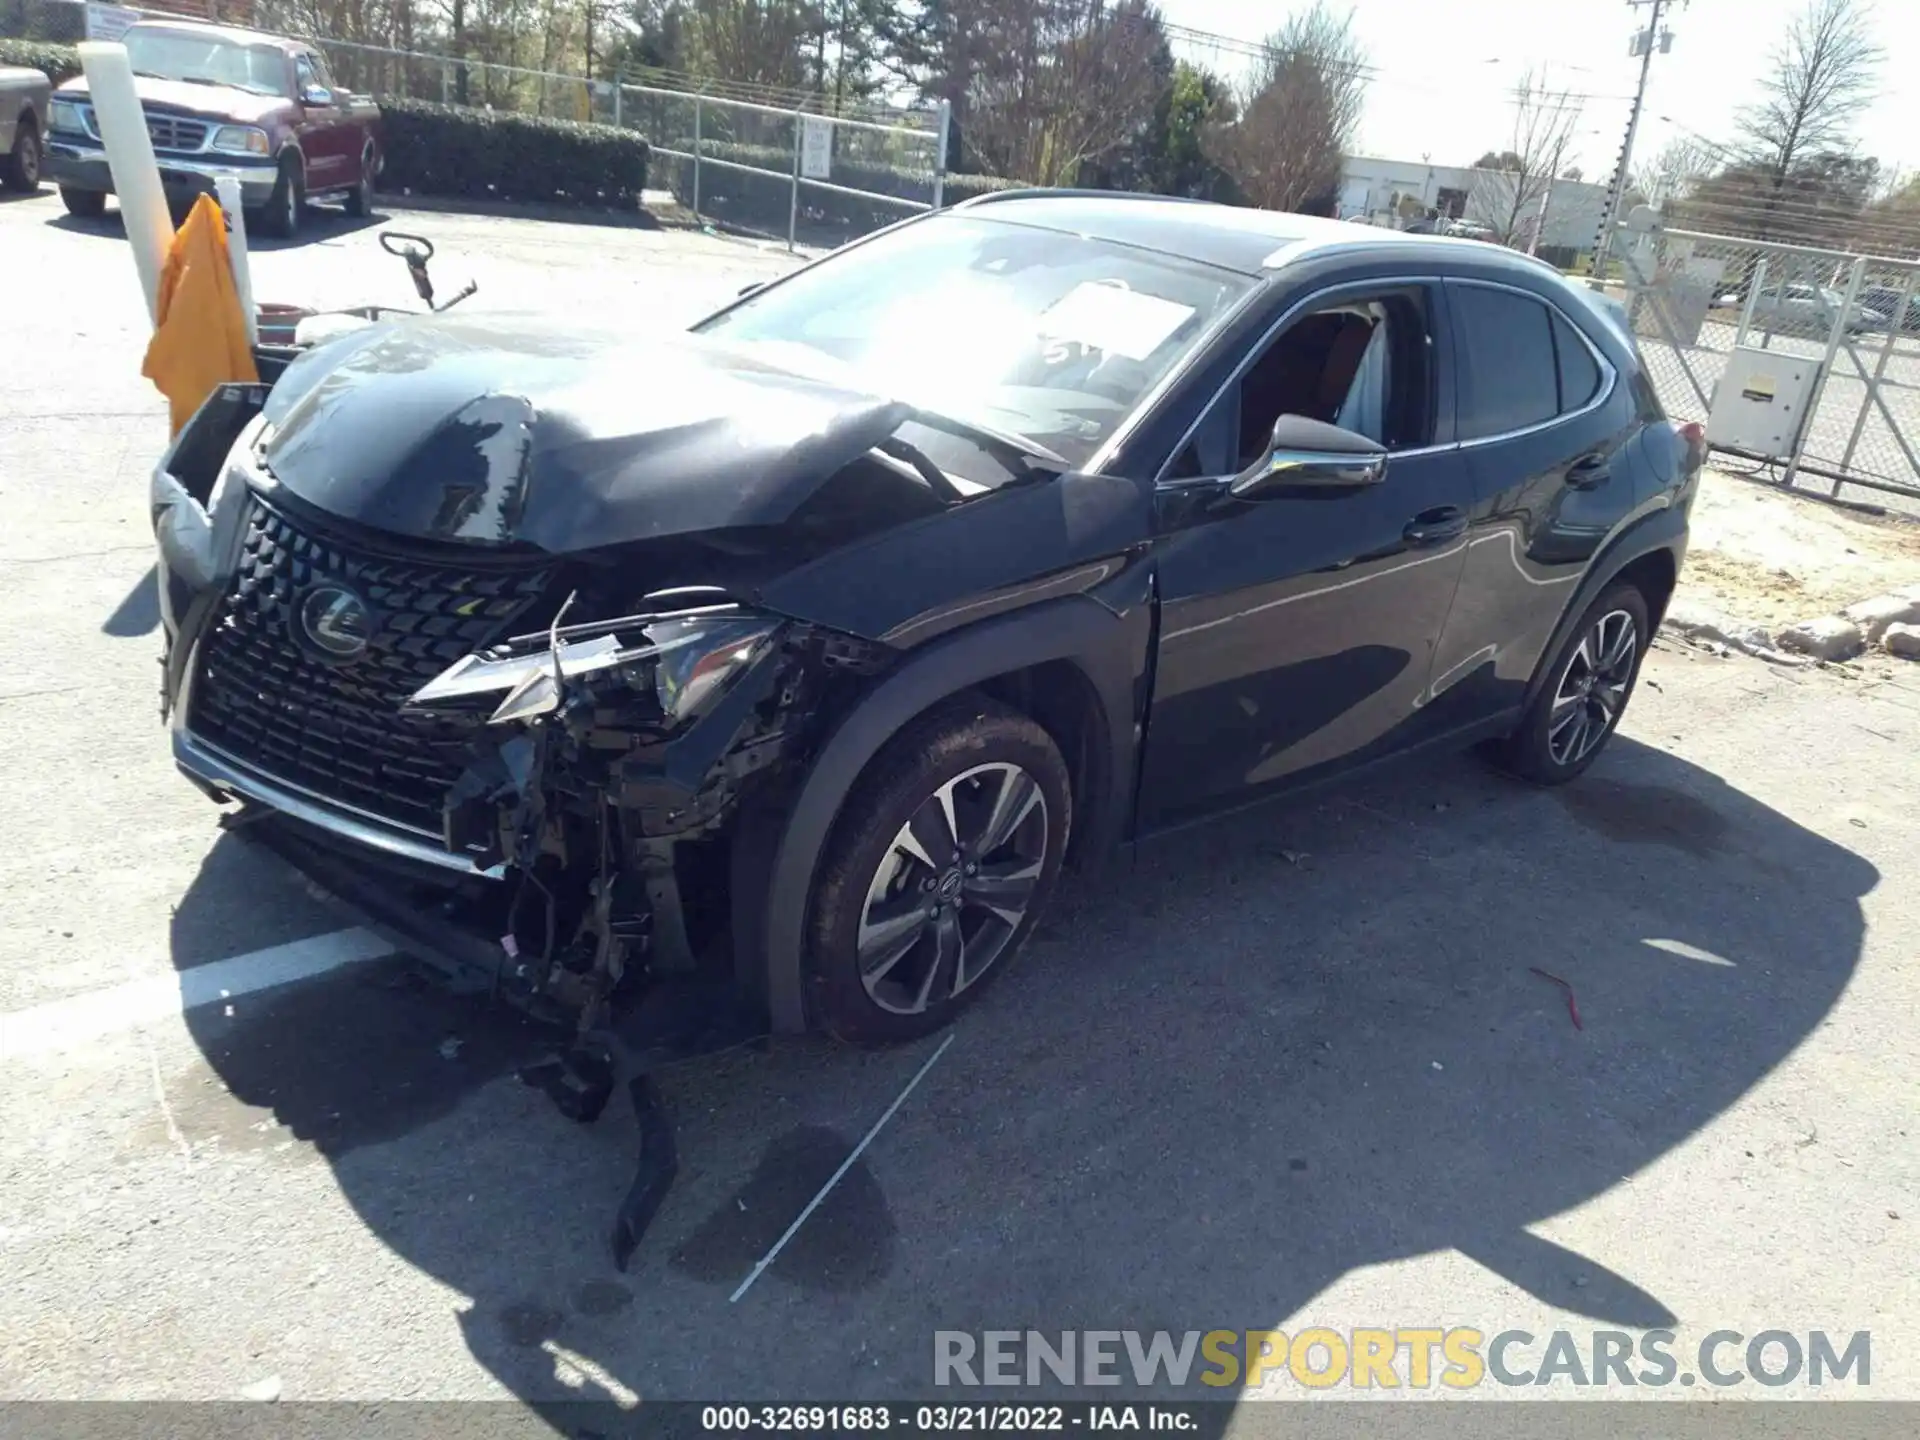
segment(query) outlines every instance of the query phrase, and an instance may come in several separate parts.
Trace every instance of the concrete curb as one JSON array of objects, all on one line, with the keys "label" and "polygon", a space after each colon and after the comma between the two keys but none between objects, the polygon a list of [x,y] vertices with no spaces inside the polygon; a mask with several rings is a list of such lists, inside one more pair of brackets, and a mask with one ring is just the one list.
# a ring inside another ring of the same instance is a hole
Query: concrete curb
[{"label": "concrete curb", "polygon": [[1913,659],[1910,634],[1920,623],[1920,585],[1857,602],[1838,613],[1816,617],[1770,630],[1760,623],[1739,619],[1677,597],[1662,627],[1703,648],[1723,655],[1735,650],[1779,666],[1796,667],[1843,663],[1874,649]]}]

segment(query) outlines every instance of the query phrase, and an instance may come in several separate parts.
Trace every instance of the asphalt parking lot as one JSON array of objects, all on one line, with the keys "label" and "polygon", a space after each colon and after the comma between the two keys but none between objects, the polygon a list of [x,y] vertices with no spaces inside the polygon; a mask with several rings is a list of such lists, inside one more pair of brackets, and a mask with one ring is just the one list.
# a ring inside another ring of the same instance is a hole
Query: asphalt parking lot
[{"label": "asphalt parking lot", "polygon": [[[0,733],[14,834],[0,868],[0,1399],[900,1398],[931,1393],[935,1330],[1388,1327],[1872,1332],[1871,1398],[1920,1399],[1920,1145],[1920,678],[1845,678],[1657,649],[1622,735],[1584,783],[1554,794],[1518,789],[1465,758],[1217,827],[1075,883],[1024,961],[940,1044],[867,1054],[798,1042],[686,1064],[660,1077],[679,1135],[682,1174],[629,1274],[612,1270],[605,1231],[630,1174],[634,1131],[622,1105],[582,1130],[512,1076],[538,1042],[506,1016],[428,988],[251,844],[173,773],[159,725],[144,476],[164,440],[164,407],[138,373],[145,321],[118,233],[68,222],[53,196],[0,203],[7,374],[0,400]],[[703,236],[442,216],[391,217],[436,239],[441,289],[479,279],[475,308],[555,308],[672,327],[790,263],[783,251]],[[409,300],[403,268],[338,218],[258,258],[258,297],[326,303]],[[755,1266],[930,1059],[921,1081],[757,1281]],[[1690,1397],[1825,1394],[1801,1381]]]}]

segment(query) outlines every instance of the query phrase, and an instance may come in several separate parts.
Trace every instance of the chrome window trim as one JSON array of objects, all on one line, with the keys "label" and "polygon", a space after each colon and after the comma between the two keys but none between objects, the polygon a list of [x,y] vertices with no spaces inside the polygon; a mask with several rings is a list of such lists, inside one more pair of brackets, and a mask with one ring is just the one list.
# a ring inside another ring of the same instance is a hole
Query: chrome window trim
[{"label": "chrome window trim", "polygon": [[1443,278],[1446,285],[1506,291],[1541,304],[1560,316],[1580,338],[1599,368],[1603,381],[1592,399],[1578,410],[1559,413],[1546,420],[1511,431],[1456,442],[1459,448],[1465,450],[1526,437],[1584,417],[1599,409],[1611,399],[1619,384],[1619,373],[1574,318],[1551,299],[1523,287],[1483,279],[1447,276]]},{"label": "chrome window trim", "polygon": [[[1229,389],[1240,382],[1254,361],[1306,307],[1342,294],[1415,285],[1472,286],[1506,291],[1540,303],[1559,315],[1578,335],[1599,368],[1603,380],[1593,399],[1579,410],[1555,415],[1547,420],[1510,432],[1391,452],[1388,459],[1415,458],[1460,451],[1522,438],[1588,415],[1609,401],[1619,386],[1618,370],[1565,308],[1537,292],[1504,282],[1440,274],[1373,277],[1364,281],[1342,282],[1313,292],[1286,310],[1254,343],[1227,379],[1217,388],[1154,476],[1155,489],[1227,477],[1193,477],[1180,481],[1168,481],[1167,473]],[[1136,413],[1162,398],[1154,395]]]},{"label": "chrome window trim", "polygon": [[[1251,345],[1236,367],[1208,400],[1156,473],[1153,483],[1157,489],[1170,484],[1189,484],[1195,479],[1218,479],[1227,477],[1191,477],[1186,481],[1168,482],[1167,472],[1192,440],[1224,395],[1241,381],[1256,359],[1307,306],[1343,293],[1399,288],[1411,285],[1427,286],[1443,282],[1445,276],[1428,275],[1424,276],[1381,276],[1359,281],[1341,282],[1310,293],[1291,306]],[[1394,458],[1435,453],[1459,447],[1454,443],[1389,452],[1389,464]],[[1157,403],[1160,397],[1155,395],[1151,403]]]}]

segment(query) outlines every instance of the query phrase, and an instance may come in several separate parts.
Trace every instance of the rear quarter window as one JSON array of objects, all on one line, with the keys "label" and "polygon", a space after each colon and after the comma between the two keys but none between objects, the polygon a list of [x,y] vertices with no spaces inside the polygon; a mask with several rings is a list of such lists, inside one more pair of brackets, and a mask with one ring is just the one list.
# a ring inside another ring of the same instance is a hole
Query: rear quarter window
[{"label": "rear quarter window", "polygon": [[1559,376],[1559,402],[1561,414],[1576,411],[1591,403],[1601,387],[1602,373],[1586,341],[1569,321],[1555,312],[1551,318]]},{"label": "rear quarter window", "polygon": [[1539,300],[1518,292],[1471,284],[1450,286],[1449,299],[1460,362],[1457,427],[1460,440],[1474,440],[1508,434],[1549,421],[1560,413],[1558,370],[1549,308]]}]

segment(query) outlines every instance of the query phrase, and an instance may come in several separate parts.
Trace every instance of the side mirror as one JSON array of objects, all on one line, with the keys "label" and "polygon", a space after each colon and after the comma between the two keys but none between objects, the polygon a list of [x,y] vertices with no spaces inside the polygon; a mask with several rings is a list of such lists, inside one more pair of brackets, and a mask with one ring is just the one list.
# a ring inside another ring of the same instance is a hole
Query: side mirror
[{"label": "side mirror", "polygon": [[1276,421],[1269,450],[1258,462],[1231,482],[1228,493],[1235,499],[1256,500],[1308,492],[1337,492],[1379,484],[1385,477],[1389,454],[1383,446],[1357,433],[1293,414],[1284,414]]},{"label": "side mirror", "polygon": [[334,103],[334,94],[332,90],[316,84],[304,87],[301,92],[300,99],[303,106],[315,108],[331,107]]}]

